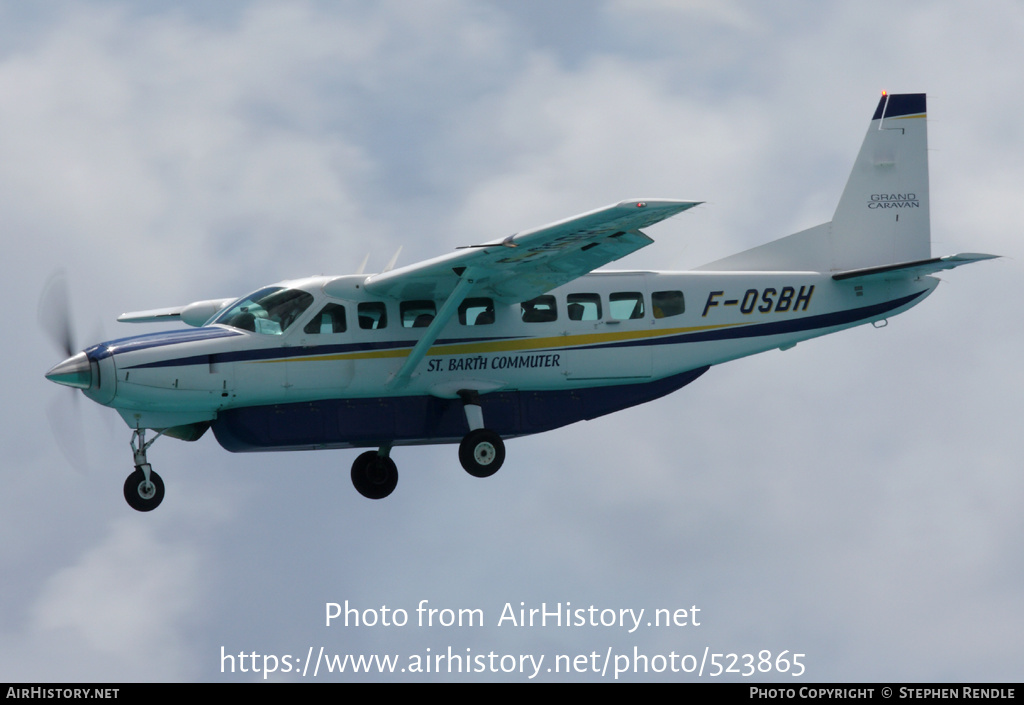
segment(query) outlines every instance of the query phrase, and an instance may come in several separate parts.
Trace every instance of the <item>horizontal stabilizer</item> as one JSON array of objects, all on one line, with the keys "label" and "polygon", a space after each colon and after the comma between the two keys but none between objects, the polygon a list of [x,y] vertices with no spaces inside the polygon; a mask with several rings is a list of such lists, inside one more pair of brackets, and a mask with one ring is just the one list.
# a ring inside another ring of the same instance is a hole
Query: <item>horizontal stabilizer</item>
[{"label": "horizontal stabilizer", "polygon": [[843,271],[833,275],[833,280],[843,280],[868,277],[910,278],[915,278],[974,262],[997,258],[997,255],[974,253],[963,253],[936,258]]}]

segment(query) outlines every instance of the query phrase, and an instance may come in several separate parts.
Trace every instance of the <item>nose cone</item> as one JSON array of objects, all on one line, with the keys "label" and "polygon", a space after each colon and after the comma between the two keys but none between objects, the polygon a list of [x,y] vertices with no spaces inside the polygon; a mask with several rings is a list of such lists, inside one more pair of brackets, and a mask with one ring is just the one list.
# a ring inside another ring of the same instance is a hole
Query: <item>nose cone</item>
[{"label": "nose cone", "polygon": [[89,359],[84,352],[80,352],[75,355],[56,365],[45,374],[46,378],[56,383],[76,388],[87,389],[92,386],[92,372]]}]

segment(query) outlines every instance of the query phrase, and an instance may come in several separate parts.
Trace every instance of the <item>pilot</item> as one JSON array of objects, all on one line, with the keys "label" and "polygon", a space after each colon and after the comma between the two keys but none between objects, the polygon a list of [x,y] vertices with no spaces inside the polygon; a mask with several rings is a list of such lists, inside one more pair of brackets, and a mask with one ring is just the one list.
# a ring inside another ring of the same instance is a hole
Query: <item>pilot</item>
[{"label": "pilot", "polygon": [[253,332],[256,330],[255,317],[247,308],[243,308],[240,312],[236,314],[229,320],[224,322],[228,325]]},{"label": "pilot", "polygon": [[274,308],[270,312],[270,318],[279,322],[282,331],[287,329],[301,313],[305,308],[300,297],[293,297],[286,300]]}]

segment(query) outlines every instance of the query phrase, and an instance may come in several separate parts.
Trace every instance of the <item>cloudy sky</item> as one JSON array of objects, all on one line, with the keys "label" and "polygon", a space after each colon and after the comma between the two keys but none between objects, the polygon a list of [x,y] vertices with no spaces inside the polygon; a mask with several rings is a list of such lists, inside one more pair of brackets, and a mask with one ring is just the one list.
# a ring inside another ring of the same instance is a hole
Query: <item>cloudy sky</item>
[{"label": "cloudy sky", "polygon": [[[261,680],[263,673],[222,672],[221,653],[290,656],[293,670],[269,678],[294,681],[309,652],[398,655],[401,668],[428,654],[516,656],[515,673],[320,675],[315,679],[526,680],[517,657],[546,658],[537,680],[611,680],[608,674],[547,672],[557,656],[801,653],[809,681],[1019,681],[1024,611],[1022,416],[1021,228],[1024,5],[1014,1],[962,2],[762,3],[694,0],[347,2],[24,3],[0,0],[0,271],[6,296],[0,522],[0,681]],[[866,327],[717,367],[689,388],[647,406],[510,443],[502,472],[483,482],[460,470],[455,446],[396,449],[400,487],[381,503],[357,496],[347,476],[356,451],[232,456],[208,436],[193,445],[162,438],[149,454],[168,487],[164,504],[152,514],[136,514],[123,501],[122,484],[131,467],[128,429],[114,413],[47,383],[42,374],[62,357],[40,329],[35,308],[48,277],[61,268],[72,293],[78,346],[146,329],[115,323],[118,313],[238,294],[286,278],[383,266],[400,245],[404,264],[632,197],[696,198],[708,204],[650,229],[656,243],[621,263],[636,268],[687,269],[829,219],[881,91],[928,92],[934,253],[992,252],[1005,258],[957,269],[928,301],[879,330]],[[505,603],[644,611],[699,607],[699,627],[499,627]],[[405,627],[325,626],[325,602],[409,612]],[[480,609],[484,626],[418,627],[415,609],[422,599],[435,609]],[[623,677],[686,680],[697,676],[667,672]]]}]

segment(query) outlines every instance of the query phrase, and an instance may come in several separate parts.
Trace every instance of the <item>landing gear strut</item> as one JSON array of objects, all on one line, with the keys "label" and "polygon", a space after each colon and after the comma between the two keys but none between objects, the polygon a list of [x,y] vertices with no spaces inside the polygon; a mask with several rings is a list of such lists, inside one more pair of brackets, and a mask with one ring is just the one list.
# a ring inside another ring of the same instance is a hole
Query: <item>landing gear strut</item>
[{"label": "landing gear strut", "polygon": [[147,449],[163,434],[162,430],[147,442],[145,438],[145,429],[137,429],[133,432],[131,443],[135,464],[135,470],[127,478],[124,485],[124,496],[129,505],[134,509],[141,512],[148,512],[159,506],[164,497],[164,483],[158,474],[154,472],[147,460]]},{"label": "landing gear strut", "polygon": [[[478,392],[471,390],[460,390],[459,395],[462,400],[469,430],[459,445],[459,459],[464,469],[472,476],[482,478],[491,476],[499,470],[505,460],[505,446],[499,434],[484,427]],[[375,451],[366,451],[357,457],[351,466],[351,479],[356,490],[365,497],[371,499],[382,499],[390,495],[397,486],[398,474],[396,464],[388,457],[392,446],[388,442]]]},{"label": "landing gear strut", "polygon": [[463,439],[459,448],[459,459],[464,469],[472,476],[482,478],[491,476],[499,470],[505,459],[505,450],[503,441],[497,433],[485,428],[478,393],[471,390],[460,390],[459,395],[463,402],[465,414],[470,431]]},{"label": "landing gear strut", "polygon": [[397,485],[398,475],[396,464],[388,456],[390,445],[384,446],[378,451],[367,451],[358,456],[353,463],[351,471],[351,479],[357,491],[365,497],[371,499],[382,499],[391,494]]}]

